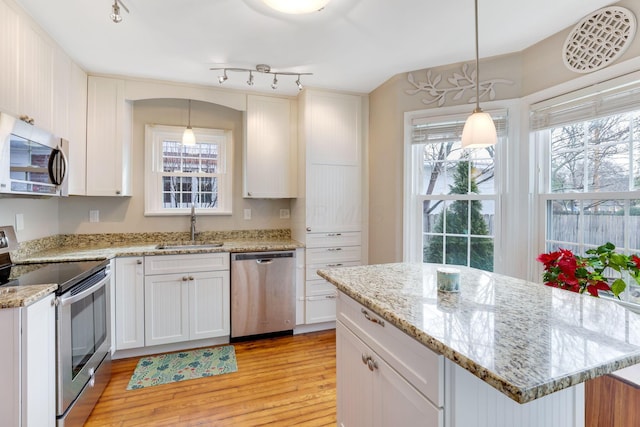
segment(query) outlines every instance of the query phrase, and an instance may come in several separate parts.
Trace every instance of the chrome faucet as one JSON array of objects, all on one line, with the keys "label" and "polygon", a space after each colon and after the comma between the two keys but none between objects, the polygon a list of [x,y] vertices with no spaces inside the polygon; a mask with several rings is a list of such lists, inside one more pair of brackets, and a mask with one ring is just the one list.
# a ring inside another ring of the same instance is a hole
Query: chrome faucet
[{"label": "chrome faucet", "polygon": [[191,225],[191,241],[195,241],[196,231],[196,221],[195,206],[196,205],[192,204],[191,209],[190,221]]}]

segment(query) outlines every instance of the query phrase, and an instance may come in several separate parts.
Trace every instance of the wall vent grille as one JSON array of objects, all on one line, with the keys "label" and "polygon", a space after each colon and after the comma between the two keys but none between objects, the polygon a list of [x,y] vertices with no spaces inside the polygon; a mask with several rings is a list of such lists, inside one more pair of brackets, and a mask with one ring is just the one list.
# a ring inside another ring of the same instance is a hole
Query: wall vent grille
[{"label": "wall vent grille", "polygon": [[571,70],[580,73],[587,73],[604,68],[621,56],[631,44],[636,32],[636,18],[630,10],[622,7],[614,6],[600,9],[588,15],[578,22],[565,41],[562,54],[565,65]]}]

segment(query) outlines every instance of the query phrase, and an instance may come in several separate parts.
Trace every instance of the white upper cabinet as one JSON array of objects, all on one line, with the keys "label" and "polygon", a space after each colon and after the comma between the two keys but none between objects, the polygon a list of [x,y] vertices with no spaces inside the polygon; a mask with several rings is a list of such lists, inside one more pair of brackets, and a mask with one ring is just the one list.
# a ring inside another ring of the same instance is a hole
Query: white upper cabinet
[{"label": "white upper cabinet", "polygon": [[102,77],[88,76],[87,132],[87,166],[86,195],[91,196],[131,196],[131,189],[132,121],[132,106],[124,97],[125,84],[124,80]]},{"label": "white upper cabinet", "polygon": [[289,99],[263,96],[248,95],[247,99],[246,128],[246,136],[244,150],[244,197],[257,198],[295,198],[297,191],[296,168],[297,145],[296,130],[296,108]]},{"label": "white upper cabinet", "polygon": [[75,63],[71,63],[71,70],[69,98],[69,194],[74,195],[86,195],[86,146],[87,102],[87,74],[79,67]]},{"label": "white upper cabinet", "polygon": [[325,92],[310,91],[306,94],[305,113],[305,128],[307,140],[307,146],[309,150],[308,159],[311,164],[320,165],[330,165],[361,166],[361,98],[357,96]]},{"label": "white upper cabinet", "polygon": [[18,27],[19,19],[17,13],[4,3],[0,1],[0,57],[3,59],[0,62],[0,111],[6,112],[14,115],[18,114]]},{"label": "white upper cabinet", "polygon": [[18,115],[25,115],[34,120],[34,124],[42,128],[53,131],[53,92],[54,46],[38,31],[31,26],[25,19],[20,19],[19,24],[18,40],[19,52],[18,85]]}]

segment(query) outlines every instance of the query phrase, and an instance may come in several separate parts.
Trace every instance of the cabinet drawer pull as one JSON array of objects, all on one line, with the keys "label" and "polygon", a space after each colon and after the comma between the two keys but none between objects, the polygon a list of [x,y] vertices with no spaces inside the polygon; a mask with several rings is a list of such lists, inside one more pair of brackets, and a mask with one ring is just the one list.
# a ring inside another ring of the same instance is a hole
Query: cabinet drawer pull
[{"label": "cabinet drawer pull", "polygon": [[371,372],[379,368],[378,367],[377,362],[370,357],[369,358],[367,362],[367,365]]},{"label": "cabinet drawer pull", "polygon": [[366,319],[373,323],[375,323],[383,327],[385,326],[385,322],[383,320],[372,317],[370,315],[365,309],[361,309],[361,313],[363,314]]},{"label": "cabinet drawer pull", "polygon": [[337,264],[326,264],[326,267],[340,267],[344,265],[345,264],[339,263],[335,263]]},{"label": "cabinet drawer pull", "polygon": [[342,233],[327,233],[326,237],[337,237],[342,236]]},{"label": "cabinet drawer pull", "polygon": [[338,297],[334,294],[330,295],[326,295],[325,298],[328,299],[335,299]]},{"label": "cabinet drawer pull", "polygon": [[332,252],[337,251],[342,251],[342,248],[340,247],[336,248],[329,248],[326,250]]}]

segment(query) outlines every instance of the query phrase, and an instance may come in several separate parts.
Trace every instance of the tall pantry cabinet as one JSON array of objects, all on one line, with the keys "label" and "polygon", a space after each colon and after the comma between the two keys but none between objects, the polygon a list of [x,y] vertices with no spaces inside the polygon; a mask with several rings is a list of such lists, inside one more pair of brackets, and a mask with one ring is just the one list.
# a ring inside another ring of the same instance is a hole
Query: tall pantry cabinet
[{"label": "tall pantry cabinet", "polygon": [[358,265],[363,262],[362,247],[363,195],[363,97],[356,95],[310,90],[306,90],[299,96],[299,163],[298,198],[292,201],[292,237],[306,245],[304,305],[306,324],[335,321],[336,293],[335,287],[317,275],[316,270],[323,268]]}]

